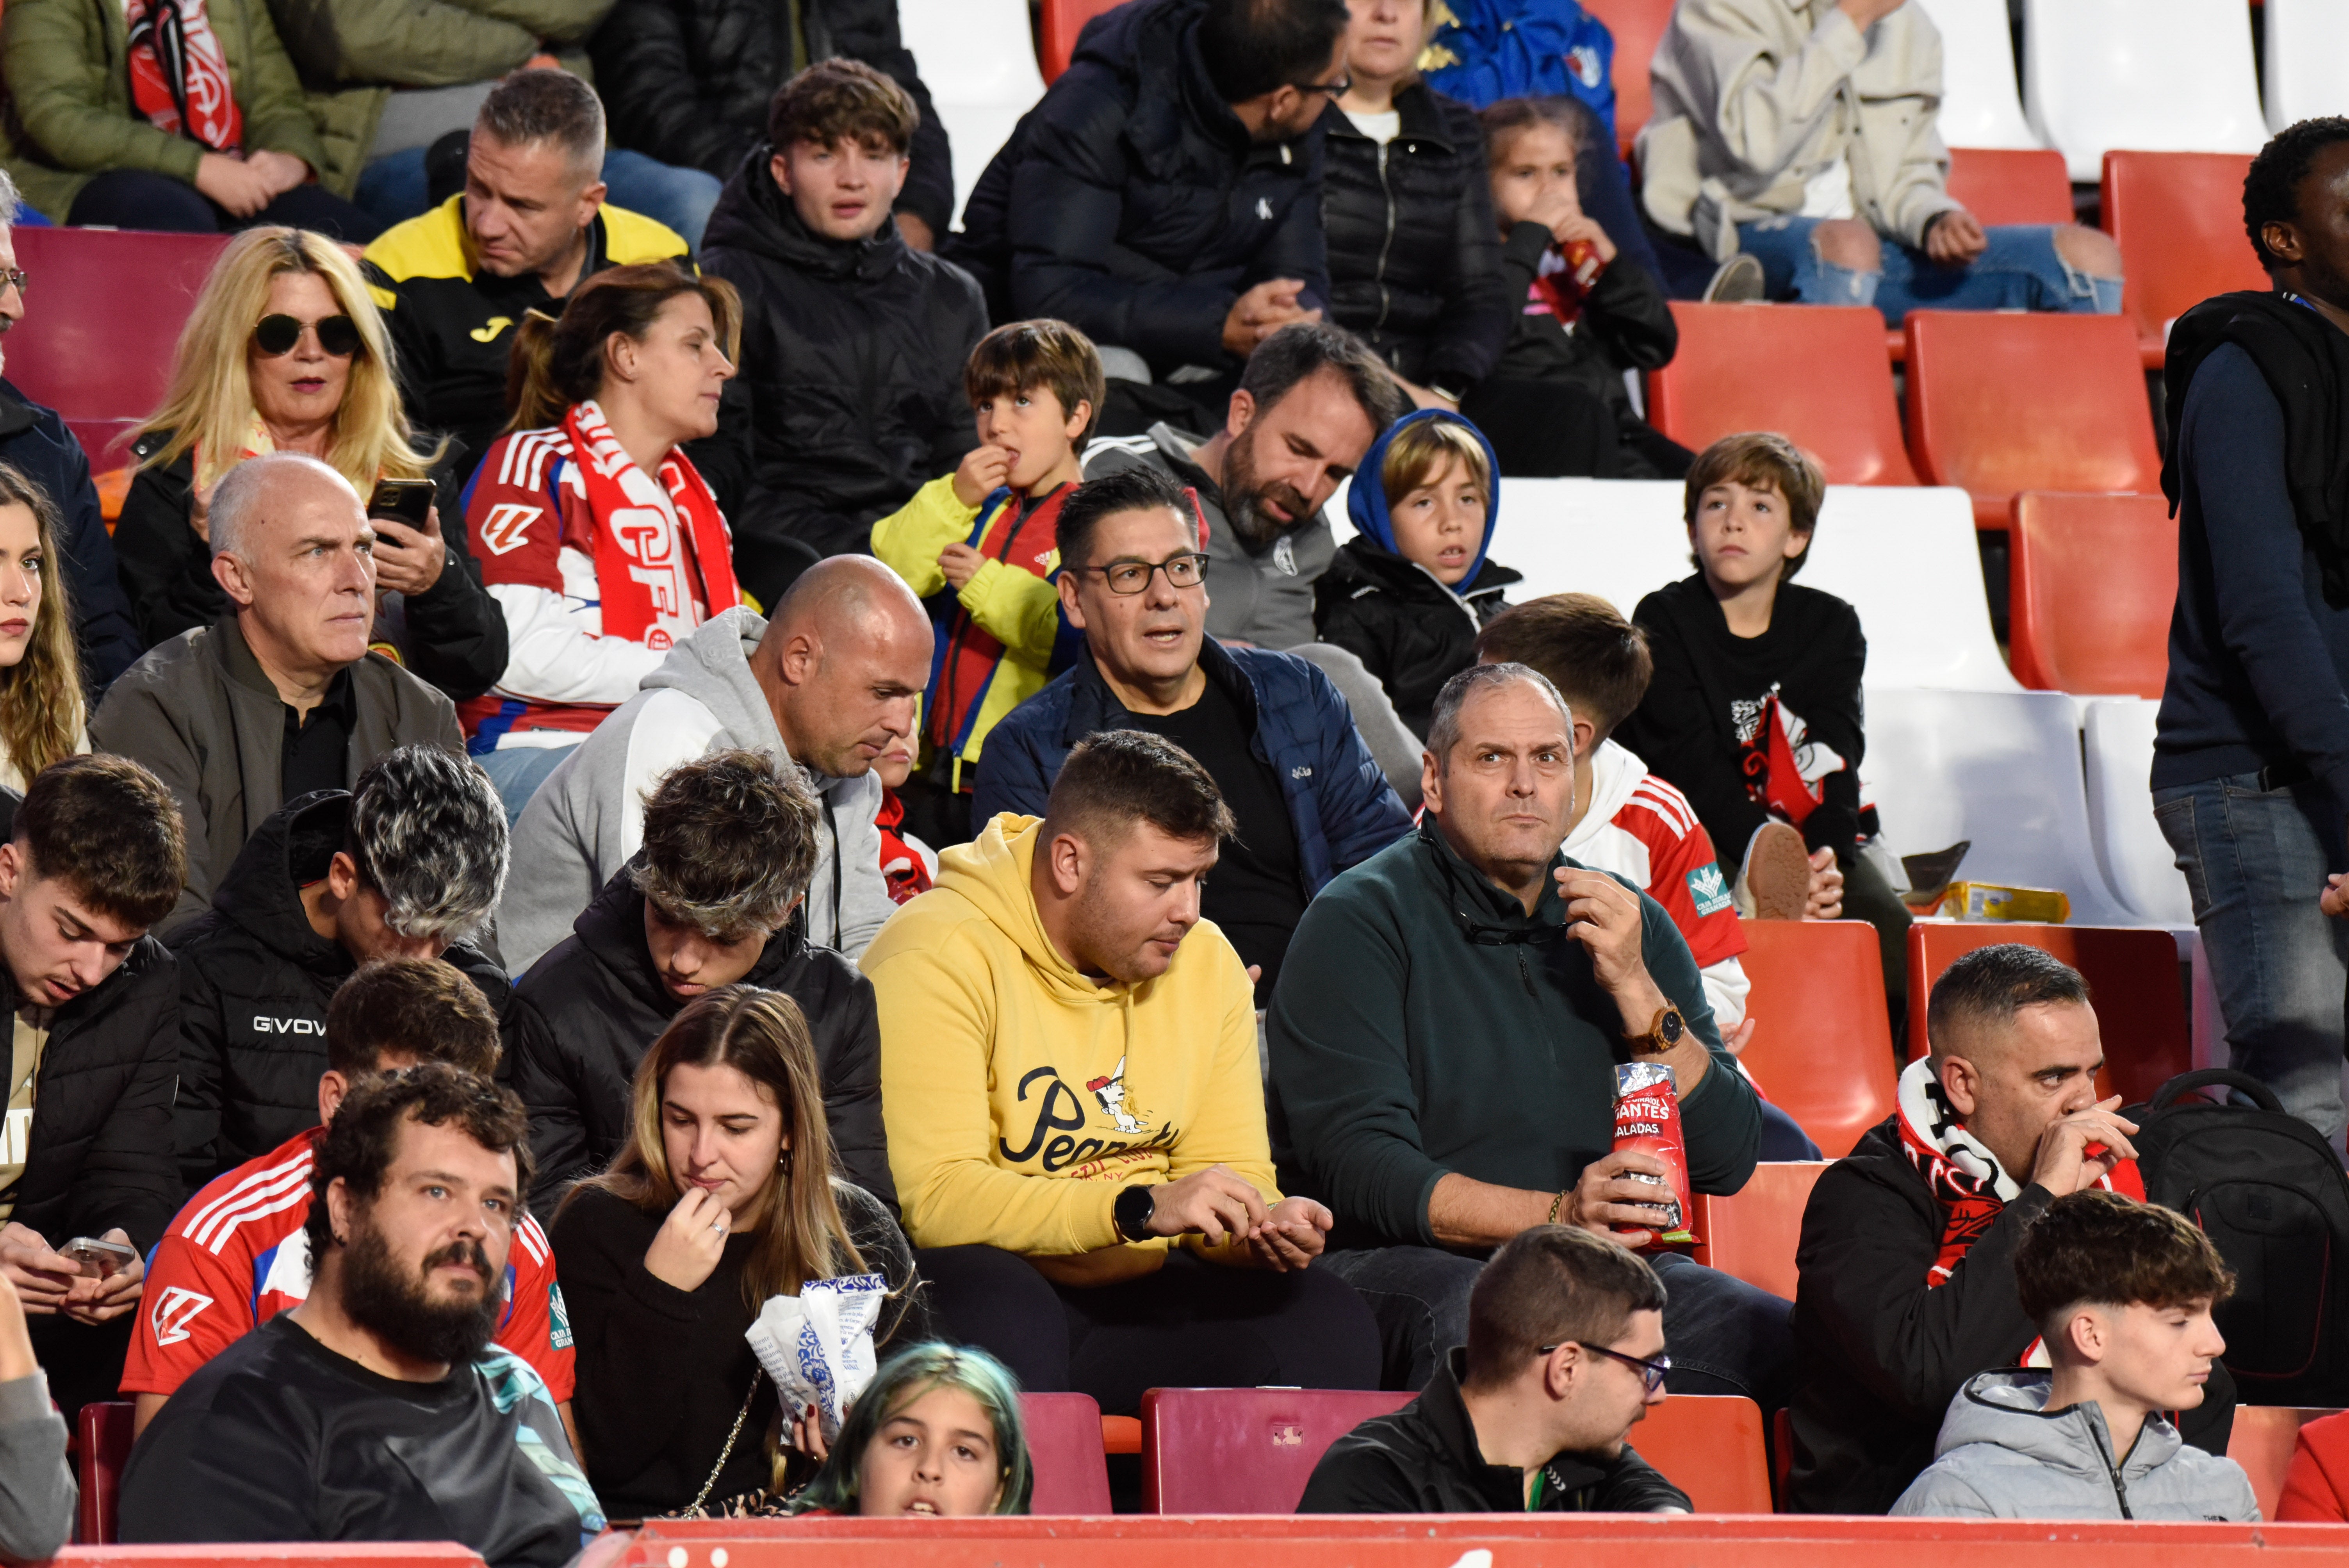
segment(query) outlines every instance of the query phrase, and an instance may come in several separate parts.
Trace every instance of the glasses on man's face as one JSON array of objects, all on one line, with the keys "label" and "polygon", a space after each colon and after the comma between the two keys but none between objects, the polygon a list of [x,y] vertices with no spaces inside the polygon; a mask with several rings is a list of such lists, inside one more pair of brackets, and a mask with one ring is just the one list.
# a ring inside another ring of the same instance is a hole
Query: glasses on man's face
[{"label": "glasses on man's face", "polygon": [[21,269],[12,267],[0,270],[0,283],[4,283],[6,288],[15,288],[20,294],[26,291],[28,284],[28,273]]},{"label": "glasses on man's face", "polygon": [[1321,94],[1334,97],[1341,97],[1351,90],[1352,83],[1350,75],[1342,74],[1335,80],[1330,82],[1299,83],[1288,84],[1303,95]]},{"label": "glasses on man's face", "polygon": [[1117,559],[1104,565],[1080,569],[1101,573],[1111,593],[1126,597],[1144,593],[1155,573],[1164,572],[1169,585],[1178,590],[1197,587],[1203,581],[1210,557],[1203,552],[1183,552],[1155,563],[1131,559]]},{"label": "glasses on man's face", "polygon": [[253,342],[262,354],[272,358],[291,354],[300,343],[305,327],[315,330],[320,349],[330,357],[351,357],[362,346],[362,336],[351,316],[338,313],[307,324],[291,315],[274,314],[263,317],[254,329]]},{"label": "glasses on man's face", "polygon": [[[1640,1374],[1645,1394],[1651,1396],[1663,1387],[1671,1365],[1670,1355],[1660,1355],[1652,1358],[1643,1359],[1600,1346],[1577,1341],[1573,1343],[1587,1352],[1605,1357],[1626,1365]],[[1537,1347],[1537,1354],[1547,1356],[1555,1352],[1564,1342]]]}]

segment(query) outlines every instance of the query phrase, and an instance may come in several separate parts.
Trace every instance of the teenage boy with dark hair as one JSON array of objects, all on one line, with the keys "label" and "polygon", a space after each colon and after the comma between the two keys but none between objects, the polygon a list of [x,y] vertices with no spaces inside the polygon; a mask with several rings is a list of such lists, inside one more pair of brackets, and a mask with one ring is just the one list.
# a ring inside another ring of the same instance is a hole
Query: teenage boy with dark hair
[{"label": "teenage boy with dark hair", "polygon": [[2053,1370],[1996,1370],[1974,1376],[1952,1401],[1937,1442],[1937,1459],[1894,1503],[1893,1516],[2259,1522],[2261,1516],[2248,1477],[2238,1463],[2185,1444],[2165,1413],[2197,1408],[2225,1344],[2211,1314],[2231,1291],[2233,1278],[2208,1237],[2182,1215],[2106,1191],[2091,1189],[2059,1197],[2026,1228],[2013,1257],[2019,1305],[2039,1329]]},{"label": "teenage boy with dark hair", "polygon": [[988,731],[1046,682],[1063,624],[1051,576],[1059,563],[1057,521],[1061,504],[1082,477],[1080,460],[1102,405],[1104,383],[1099,356],[1084,334],[1061,321],[1040,320],[999,326],[975,346],[963,376],[979,441],[952,474],[929,481],[904,509],[874,524],[871,549],[926,601],[937,629],[938,651],[923,709],[921,813],[915,830],[941,843],[970,839],[969,796]]},{"label": "teenage boy with dark hair", "polygon": [[316,1274],[306,1299],[225,1349],[190,1378],[141,1438],[122,1477],[120,1530],[125,1542],[459,1541],[497,1568],[562,1568],[605,1523],[544,1384],[525,1360],[491,1344],[502,1310],[499,1283],[514,1246],[530,1176],[526,1115],[512,1094],[461,1068],[435,1061],[360,1083],[347,1097],[315,1150],[305,1234]]},{"label": "teenage boy with dark hair", "polygon": [[[142,1285],[145,1259],[184,1191],[171,1153],[171,1108],[180,1047],[175,960],[147,931],[171,911],[186,875],[184,830],[170,791],[151,772],[125,758],[98,754],[67,758],[39,773],[16,810],[11,840],[0,847],[0,996],[14,1028],[0,1158],[0,1272],[23,1301],[52,1394],[70,1421],[82,1403],[112,1398]],[[94,1263],[100,1278],[62,1251],[81,1237],[130,1248],[130,1256]]]},{"label": "teenage boy with dark hair", "polygon": [[410,745],[384,753],[361,772],[352,791],[313,791],[278,809],[246,844],[212,896],[212,908],[179,935],[181,1053],[174,1126],[182,1176],[191,1190],[317,1126],[316,1085],[328,1060],[327,1015],[334,996],[360,965],[373,959],[444,957],[470,976],[492,1009],[503,1008],[511,988],[503,971],[471,938],[494,914],[507,869],[507,826],[498,794],[477,765],[434,746]]},{"label": "teenage boy with dark hair", "polygon": [[[326,1014],[324,1070],[314,1081],[314,1122],[278,1147],[215,1178],[183,1206],[152,1254],[149,1274],[150,1310],[140,1314],[123,1370],[120,1391],[136,1401],[136,1429],[141,1431],[188,1377],[236,1340],[305,1299],[314,1280],[305,1227],[313,1199],[309,1180],[317,1147],[347,1095],[378,1075],[439,1061],[488,1079],[499,1067],[498,1021],[474,977],[440,959],[397,957],[368,963],[342,983]],[[558,1406],[566,1407],[573,1389],[573,1351],[548,1239],[526,1216],[516,1226],[514,1246],[501,1280],[497,1343],[533,1364]]]},{"label": "teenage boy with dark hair", "polygon": [[963,366],[988,323],[978,284],[957,266],[905,244],[890,211],[903,186],[918,110],[904,88],[867,65],[837,57],[811,67],[787,81],[773,98],[764,154],[748,159],[727,184],[704,235],[703,269],[740,289],[743,305],[742,374],[729,391],[718,438],[746,460],[747,493],[729,512],[742,586],[761,604],[771,603],[813,557],[865,549],[872,523],[906,503],[931,476],[956,468],[975,441],[963,385]]},{"label": "teenage boy with dark hair", "polygon": [[1665,1398],[1664,1287],[1646,1263],[1626,1249],[1571,1226],[1542,1225],[1525,1230],[1501,1246],[1479,1274],[1469,1298],[1466,1345],[1452,1348],[1423,1393],[1402,1410],[1367,1421],[1333,1444],[1316,1466],[1297,1510],[1299,1513],[1686,1512],[1691,1501],[1626,1445],[1631,1429]]},{"label": "teenage boy with dark hair", "polygon": [[1683,793],[1716,845],[1733,859],[1733,895],[1760,919],[1863,918],[1878,928],[1896,1045],[1905,1037],[1908,910],[1860,851],[1865,817],[1859,799],[1866,641],[1853,606],[1834,595],[1793,583],[1814,538],[1826,484],[1817,462],[1782,435],[1755,431],[1723,438],[1699,456],[1684,481],[1684,511],[1696,573],[1641,599],[1632,617],[1647,634],[1654,669],[1643,701],[1617,728],[1622,742]]},{"label": "teenage boy with dark hair", "polygon": [[750,750],[725,750],[677,767],[661,779],[644,807],[643,847],[518,985],[503,1022],[515,1087],[528,1107],[540,1186],[533,1207],[549,1215],[572,1182],[602,1171],[635,1134],[631,1086],[640,1058],[688,1001],[741,981],[791,995],[805,1016],[814,1047],[838,1165],[843,1177],[895,1205],[880,1102],[880,1039],[872,986],[838,951],[809,943],[793,914],[805,897],[817,859],[818,801],[798,765]]}]

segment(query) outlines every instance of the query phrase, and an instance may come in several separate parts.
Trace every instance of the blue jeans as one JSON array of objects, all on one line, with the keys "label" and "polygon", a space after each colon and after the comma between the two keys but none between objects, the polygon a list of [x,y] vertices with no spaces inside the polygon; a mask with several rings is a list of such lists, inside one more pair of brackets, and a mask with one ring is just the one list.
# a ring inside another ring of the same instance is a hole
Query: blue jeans
[{"label": "blue jeans", "polygon": [[[1785,1404],[1790,1393],[1793,1304],[1728,1274],[1702,1266],[1678,1253],[1646,1255],[1668,1292],[1662,1322],[1672,1365],[1667,1388],[1682,1394],[1744,1396],[1771,1410]],[[1466,1344],[1469,1295],[1484,1260],[1433,1247],[1398,1246],[1330,1252],[1315,1265],[1350,1282],[1369,1304],[1380,1328],[1386,1365],[1383,1387],[1404,1389],[1422,1388],[1452,1347]]]},{"label": "blue jeans", "polygon": [[471,758],[488,776],[504,805],[510,828],[518,820],[533,794],[549,775],[578,748],[574,745],[554,747],[514,747],[474,754]]},{"label": "blue jeans", "polygon": [[2243,774],[2154,790],[2155,817],[2186,878],[2227,1034],[2231,1065],[2271,1087],[2285,1108],[2339,1147],[2349,1120],[2342,1094],[2344,993],[2349,993],[2349,923],[2326,918],[2317,904],[2327,873],[2349,869],[2342,807],[2314,781],[2262,791],[2258,774]]},{"label": "blue jeans", "polygon": [[1755,257],[1764,268],[1765,298],[1818,304],[1876,305],[1890,326],[1899,327],[1910,309],[2013,310],[2117,314],[2121,305],[2121,280],[2094,277],[2071,266],[2056,251],[2052,225],[1989,226],[1984,253],[1963,268],[1942,267],[1923,253],[1880,236],[1881,271],[1863,272],[1824,262],[1813,238],[1822,219],[1780,216],[1739,225],[1740,250]]},{"label": "blue jeans", "polygon": [[[614,149],[607,153],[602,172],[610,202],[616,206],[654,219],[679,233],[696,252],[723,182],[698,169],[666,165],[630,150]],[[426,170],[427,149],[414,148],[370,160],[363,169],[354,195],[357,204],[387,226],[424,213],[431,205]]]}]

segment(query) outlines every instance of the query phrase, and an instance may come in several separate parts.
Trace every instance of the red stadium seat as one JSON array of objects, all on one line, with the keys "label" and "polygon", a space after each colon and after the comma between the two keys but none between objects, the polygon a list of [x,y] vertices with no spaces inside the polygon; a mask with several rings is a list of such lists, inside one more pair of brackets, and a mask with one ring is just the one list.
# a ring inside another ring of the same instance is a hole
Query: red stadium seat
[{"label": "red stadium seat", "polygon": [[14,233],[18,263],[29,275],[27,313],[6,342],[6,376],[29,397],[57,409],[82,438],[95,469],[123,462],[125,454],[107,448],[162,402],[178,337],[210,268],[227,242],[223,236],[20,226]]},{"label": "red stadium seat", "polygon": [[1858,920],[1831,922],[1748,921],[1743,923],[1750,946],[1742,962],[1752,985],[1746,1006],[1757,1027],[1742,1058],[1771,1101],[1794,1118],[1830,1160],[1846,1155],[1861,1134],[1893,1113],[1896,1066],[1885,999],[1880,946],[1873,927]]},{"label": "red stadium seat", "polygon": [[2234,1415],[2227,1455],[2246,1470],[2264,1519],[2275,1520],[2286,1475],[2296,1447],[2299,1431],[2305,1423],[2336,1413],[2323,1409],[2239,1405]]},{"label": "red stadium seat", "polygon": [[1112,1511],[1099,1408],[1093,1398],[1081,1393],[1029,1393],[1021,1394],[1021,1413],[1035,1478],[1031,1511],[1038,1514],[1109,1514]]},{"label": "red stadium seat", "polygon": [[2138,336],[2144,367],[2161,366],[2168,324],[2200,300],[2222,292],[2271,288],[2243,229],[2241,194],[2250,159],[2233,153],[2107,151],[2102,168],[2101,205],[2103,226],[2119,246],[2125,263],[2123,317],[2131,322]]},{"label": "red stadium seat", "polygon": [[2145,1101],[2167,1080],[2191,1068],[2191,1046],[2175,941],[2168,931],[2015,923],[1920,921],[1909,928],[1910,1057],[1925,1055],[1928,1043],[1926,1018],[1931,984],[1951,962],[1975,947],[2010,942],[2040,947],[2078,970],[2088,981],[2106,1059],[2097,1085],[2100,1095],[2122,1094],[2127,1104]]},{"label": "red stadium seat", "polygon": [[1402,1408],[1415,1396],[1410,1393],[1266,1388],[1157,1388],[1145,1391],[1143,1405],[1143,1511],[1156,1513],[1293,1514],[1313,1469],[1330,1444],[1362,1422]]},{"label": "red stadium seat", "polygon": [[1651,113],[1650,62],[1670,23],[1673,8],[1672,0],[1587,0],[1583,9],[1605,25],[1615,41],[1610,79],[1616,93],[1616,123],[1619,147],[1628,153]]},{"label": "red stadium seat", "polygon": [[1639,1455],[1688,1494],[1697,1513],[1769,1513],[1773,1511],[1763,1413],[1755,1402],[1739,1396],[1671,1396],[1662,1404],[1650,1408],[1644,1419],[1633,1428],[1626,1440]]},{"label": "red stadium seat", "polygon": [[2046,150],[1952,148],[1946,190],[1984,225],[2071,223],[2075,219],[2070,186],[2062,153]]},{"label": "red stadium seat", "polygon": [[2010,661],[2014,675],[2027,687],[2084,695],[2161,697],[2166,681],[2168,636],[2178,585],[2178,528],[2161,495],[2091,495],[2027,491],[2017,498],[2012,534],[2012,624]]},{"label": "red stadium seat", "polygon": [[1902,443],[1880,314],[1867,307],[1710,304],[1673,302],[1681,341],[1673,361],[1647,377],[1649,416],[1657,428],[1695,451],[1729,434],[1753,430],[1779,430],[1818,458],[1831,484],[1916,484],[1917,479]]},{"label": "red stadium seat", "polygon": [[2160,464],[2132,330],[2123,317],[2031,313],[1918,311],[1907,316],[1909,449],[1926,482],[1962,487],[1972,496],[1978,528],[2004,530],[2011,521],[2014,495],[2025,490],[2158,492]]},{"label": "red stadium seat", "polygon": [[1067,69],[1083,26],[1095,16],[1115,8],[1123,0],[1041,0],[1039,20],[1039,51],[1040,70],[1048,85]]},{"label": "red stadium seat", "polygon": [[1812,1188],[1829,1161],[1776,1162],[1759,1162],[1743,1190],[1733,1195],[1697,1195],[1694,1221],[1701,1242],[1693,1255],[1697,1262],[1790,1300],[1795,1297],[1797,1280],[1795,1257],[1803,1214]]},{"label": "red stadium seat", "polygon": [[74,1540],[78,1544],[103,1545],[116,1542],[119,1481],[133,1445],[133,1404],[125,1400],[86,1403],[78,1412],[74,1445],[79,1473],[79,1500]]}]

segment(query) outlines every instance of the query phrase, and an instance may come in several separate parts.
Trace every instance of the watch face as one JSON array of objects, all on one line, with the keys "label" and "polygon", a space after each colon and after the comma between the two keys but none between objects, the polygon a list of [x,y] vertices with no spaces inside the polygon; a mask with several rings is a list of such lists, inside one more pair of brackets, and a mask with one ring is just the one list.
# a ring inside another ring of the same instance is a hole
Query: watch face
[{"label": "watch face", "polygon": [[1666,1047],[1678,1045],[1684,1033],[1684,1021],[1676,1009],[1667,1008],[1663,1014],[1657,1032]]}]

